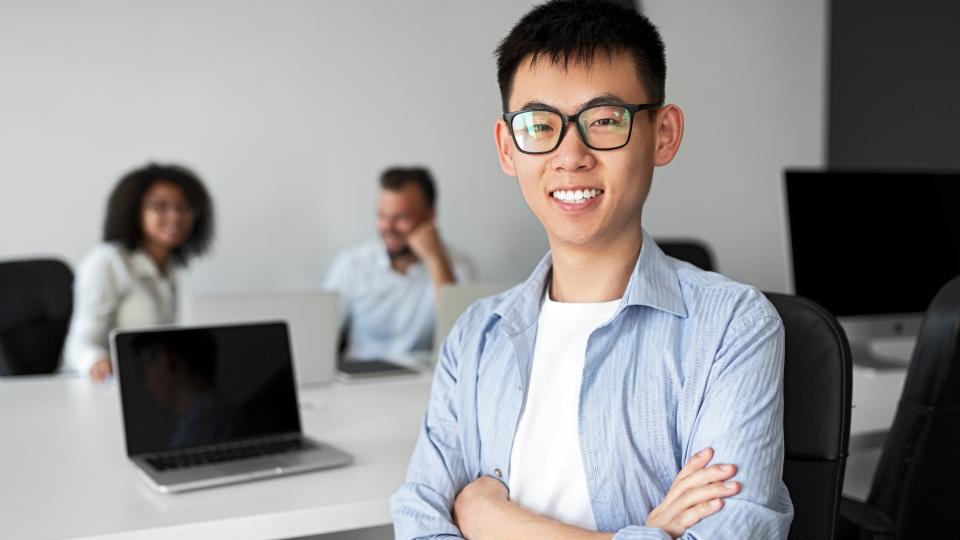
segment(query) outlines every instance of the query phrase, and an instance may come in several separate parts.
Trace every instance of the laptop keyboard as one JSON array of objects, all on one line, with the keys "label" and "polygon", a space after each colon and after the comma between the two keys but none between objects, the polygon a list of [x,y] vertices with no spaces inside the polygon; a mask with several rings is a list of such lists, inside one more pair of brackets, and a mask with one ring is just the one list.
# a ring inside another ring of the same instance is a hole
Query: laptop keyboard
[{"label": "laptop keyboard", "polygon": [[147,458],[146,461],[158,471],[166,471],[260,457],[269,456],[312,449],[317,446],[301,438],[286,438],[281,440],[276,439],[239,442],[198,449],[178,451]]}]

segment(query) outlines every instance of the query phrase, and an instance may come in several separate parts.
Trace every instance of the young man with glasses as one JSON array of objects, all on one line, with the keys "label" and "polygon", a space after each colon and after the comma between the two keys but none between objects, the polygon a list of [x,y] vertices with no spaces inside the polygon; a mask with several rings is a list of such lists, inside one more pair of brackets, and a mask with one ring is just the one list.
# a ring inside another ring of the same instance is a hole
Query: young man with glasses
[{"label": "young man with glasses", "polygon": [[502,170],[516,177],[525,200],[547,232],[551,250],[526,282],[500,295],[475,303],[459,320],[443,345],[430,400],[405,483],[391,501],[397,537],[540,538],[786,538],[793,509],[781,477],[783,462],[782,400],[783,328],[776,311],[757,290],[665,256],[641,227],[642,208],[650,187],[654,167],[669,164],[680,146],[684,119],[679,107],[664,104],[665,57],[659,32],[645,17],[607,2],[557,0],[537,7],[520,20],[498,48],[498,75],[505,113],[496,123],[495,138]]}]

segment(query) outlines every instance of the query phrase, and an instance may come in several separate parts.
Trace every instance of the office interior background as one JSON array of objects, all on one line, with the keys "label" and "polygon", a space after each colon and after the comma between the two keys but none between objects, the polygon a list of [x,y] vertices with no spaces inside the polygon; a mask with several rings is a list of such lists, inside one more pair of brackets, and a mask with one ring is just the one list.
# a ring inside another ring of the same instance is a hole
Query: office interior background
[{"label": "office interior background", "polygon": [[[439,185],[439,227],[445,241],[474,257],[481,280],[519,282],[548,249],[542,230],[524,203],[515,181],[499,171],[493,143],[493,124],[501,113],[492,51],[505,32],[534,2],[513,0],[465,1],[146,1],[90,0],[81,2],[0,0],[0,260],[53,255],[74,265],[99,238],[108,193],[122,173],[149,161],[184,163],[200,173],[216,203],[217,235],[212,253],[193,262],[180,281],[184,293],[316,290],[335,252],[376,235],[373,227],[378,173],[391,164],[424,164],[432,170]],[[659,26],[667,47],[667,100],[682,107],[687,121],[684,141],[675,162],[657,170],[643,220],[655,238],[698,238],[710,245],[722,274],[768,291],[793,292],[782,177],[785,168],[960,169],[960,54],[960,7],[949,1],[789,0],[672,1],[646,0],[635,4]]]},{"label": "office interior background", "polygon": [[[317,288],[327,265],[338,250],[372,237],[378,174],[390,164],[425,164],[433,170],[439,189],[439,226],[446,241],[472,254],[483,280],[520,281],[547,250],[544,233],[523,202],[515,181],[499,171],[493,143],[493,124],[501,113],[492,51],[504,33],[533,2],[419,2],[171,2],[3,2],[0,23],[0,58],[5,74],[0,94],[0,174],[3,178],[0,255],[58,254],[74,264],[98,239],[108,191],[123,172],[151,160],[181,162],[195,169],[210,187],[217,207],[218,233],[212,254],[196,261],[181,282],[184,291],[225,291]],[[644,2],[642,8],[661,27],[668,49],[667,99],[682,106],[688,120],[685,141],[675,162],[657,171],[645,218],[653,235],[701,237],[714,248],[720,269],[733,278],[773,291],[789,289],[781,179],[784,166],[822,167],[826,154],[827,3],[756,2],[737,4]]]}]

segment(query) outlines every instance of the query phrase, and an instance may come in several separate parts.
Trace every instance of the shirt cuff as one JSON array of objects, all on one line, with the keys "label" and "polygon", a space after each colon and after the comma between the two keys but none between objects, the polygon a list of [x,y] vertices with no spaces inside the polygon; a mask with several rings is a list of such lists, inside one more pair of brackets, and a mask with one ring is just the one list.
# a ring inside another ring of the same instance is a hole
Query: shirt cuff
[{"label": "shirt cuff", "polygon": [[658,528],[635,526],[630,526],[617,531],[612,540],[672,540],[671,536],[663,530]]}]

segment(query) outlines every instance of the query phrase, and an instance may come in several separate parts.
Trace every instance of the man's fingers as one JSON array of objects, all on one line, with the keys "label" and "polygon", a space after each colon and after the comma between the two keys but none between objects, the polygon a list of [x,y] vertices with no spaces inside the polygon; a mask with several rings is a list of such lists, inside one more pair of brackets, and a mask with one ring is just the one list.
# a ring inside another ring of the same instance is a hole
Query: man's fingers
[{"label": "man's fingers", "polygon": [[730,464],[716,464],[705,468],[695,471],[683,479],[676,483],[675,487],[677,492],[684,492],[698,487],[707,485],[712,483],[729,479],[736,475],[737,469],[736,465]]},{"label": "man's fingers", "polygon": [[689,508],[680,514],[675,521],[676,527],[685,531],[700,522],[702,519],[719,511],[723,507],[723,503],[722,499],[711,499]]},{"label": "man's fingers", "polygon": [[665,507],[673,502],[674,499],[682,492],[682,488],[678,487],[683,480],[691,475],[707,466],[714,454],[713,449],[708,447],[695,454],[684,466],[675,477],[663,501],[661,501],[661,506]]},{"label": "man's fingers", "polygon": [[732,496],[739,493],[741,487],[739,482],[733,481],[726,482],[716,482],[689,490],[680,495],[666,510],[670,514],[676,516],[683,514],[693,508],[715,499],[721,499]]},{"label": "man's fingers", "polygon": [[703,468],[709,463],[713,456],[713,449],[708,447],[695,454],[684,466],[677,475],[674,480],[673,485],[694,472]]},{"label": "man's fingers", "polygon": [[737,467],[731,464],[717,464],[694,470],[682,478],[678,477],[674,482],[661,504],[667,505],[672,504],[674,500],[688,490],[714,482],[726,480],[733,477],[736,473]]}]

